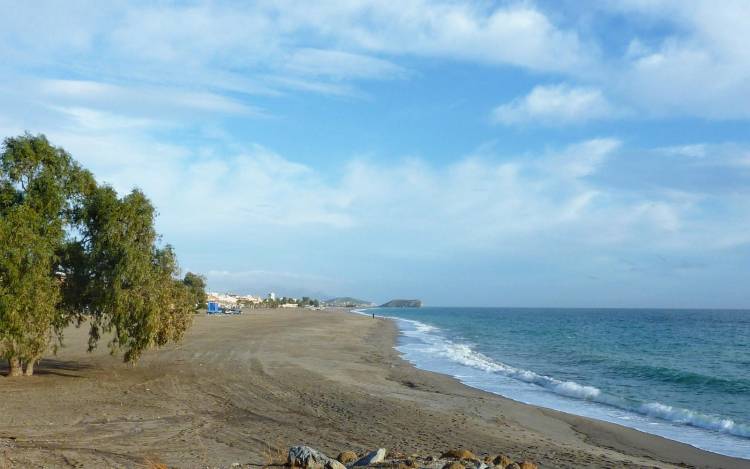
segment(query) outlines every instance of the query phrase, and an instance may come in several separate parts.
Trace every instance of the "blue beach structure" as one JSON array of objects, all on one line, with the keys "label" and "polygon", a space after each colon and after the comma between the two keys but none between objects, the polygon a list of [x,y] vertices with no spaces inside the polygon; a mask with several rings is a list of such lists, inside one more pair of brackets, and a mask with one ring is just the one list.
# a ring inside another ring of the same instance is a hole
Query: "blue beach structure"
[{"label": "blue beach structure", "polygon": [[214,301],[209,301],[207,304],[207,313],[210,314],[218,314],[222,312],[219,303]]}]

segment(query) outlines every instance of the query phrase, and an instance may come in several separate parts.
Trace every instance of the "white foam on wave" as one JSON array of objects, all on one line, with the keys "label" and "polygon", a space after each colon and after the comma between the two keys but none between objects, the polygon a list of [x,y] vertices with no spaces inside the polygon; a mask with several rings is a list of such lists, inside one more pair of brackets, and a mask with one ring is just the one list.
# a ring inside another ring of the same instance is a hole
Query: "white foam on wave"
[{"label": "white foam on wave", "polygon": [[371,314],[372,313],[368,313],[366,310],[358,309],[353,309],[349,311],[356,314],[367,316],[370,316]]},{"label": "white foam on wave", "polygon": [[574,398],[593,400],[599,397],[602,393],[597,387],[582,385],[572,381],[562,381],[524,369],[520,369],[497,362],[476,351],[464,344],[450,342],[446,339],[441,339],[436,345],[434,352],[459,363],[493,373],[497,373],[528,383],[538,385],[558,394]]},{"label": "white foam on wave", "polygon": [[[609,394],[596,387],[558,379],[508,365],[495,360],[475,350],[468,344],[452,341],[446,338],[437,327],[413,320],[394,317],[404,336],[416,340],[412,345],[397,347],[404,354],[405,358],[418,366],[419,356],[441,358],[450,362],[494,375],[499,375],[542,388],[546,391],[568,398],[599,404],[648,418],[661,420],[672,424],[683,425],[742,438],[750,438],[750,426],[739,424],[730,419],[707,415],[692,410],[675,407],[656,402],[651,403],[637,402]],[[616,422],[625,424],[633,418],[624,414]],[[750,458],[750,453],[732,454],[741,457]]]},{"label": "white foam on wave", "polygon": [[673,422],[689,425],[710,430],[729,434],[746,438],[750,438],[750,428],[746,425],[738,424],[730,419],[710,416],[697,412],[688,409],[678,408],[656,402],[639,405],[638,412],[651,417],[659,418]]},{"label": "white foam on wave", "polygon": [[412,327],[414,332],[420,334],[437,333],[441,330],[434,326],[420,322],[415,320],[398,318],[389,316],[383,316],[395,319],[403,324],[408,324]]}]

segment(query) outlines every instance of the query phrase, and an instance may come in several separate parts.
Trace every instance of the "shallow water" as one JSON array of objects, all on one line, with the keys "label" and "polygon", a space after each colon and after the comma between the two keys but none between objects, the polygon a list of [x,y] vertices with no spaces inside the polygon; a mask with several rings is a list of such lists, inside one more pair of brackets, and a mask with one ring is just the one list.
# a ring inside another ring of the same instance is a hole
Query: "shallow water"
[{"label": "shallow water", "polygon": [[723,454],[750,459],[750,311],[726,310],[660,310],[489,308],[454,308],[376,308],[376,315],[395,317],[402,333],[397,348],[408,361],[423,369],[454,375],[466,384],[523,402],[617,423]]}]

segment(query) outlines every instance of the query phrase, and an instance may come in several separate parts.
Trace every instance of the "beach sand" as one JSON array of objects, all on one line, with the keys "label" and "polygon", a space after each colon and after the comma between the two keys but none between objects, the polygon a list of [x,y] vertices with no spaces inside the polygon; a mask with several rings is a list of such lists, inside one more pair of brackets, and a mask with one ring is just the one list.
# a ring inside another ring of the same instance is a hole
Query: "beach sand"
[{"label": "beach sand", "polygon": [[251,310],[242,316],[198,317],[183,343],[147,353],[135,368],[108,354],[105,341],[95,353],[85,353],[86,330],[70,329],[66,334],[66,348],[40,364],[37,376],[30,378],[0,378],[0,467],[142,467],[147,459],[178,467],[228,467],[233,463],[266,465],[268,449],[301,444],[311,445],[333,456],[344,450],[358,451],[380,447],[428,455],[463,446],[477,453],[506,454],[517,460],[531,459],[543,467],[702,467],[749,468],[750,461],[733,459],[615,425],[530,406],[464,386],[451,377],[420,371],[400,359],[393,347],[397,332],[392,322],[338,311],[277,310]]}]

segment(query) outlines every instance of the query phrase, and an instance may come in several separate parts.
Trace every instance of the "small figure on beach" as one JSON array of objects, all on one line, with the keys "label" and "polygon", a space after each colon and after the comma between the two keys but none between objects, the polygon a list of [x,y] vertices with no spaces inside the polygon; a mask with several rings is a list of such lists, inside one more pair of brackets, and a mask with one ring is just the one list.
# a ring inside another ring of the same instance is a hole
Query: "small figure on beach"
[{"label": "small figure on beach", "polygon": [[375,316],[374,311],[372,314],[372,317],[374,320]]}]

